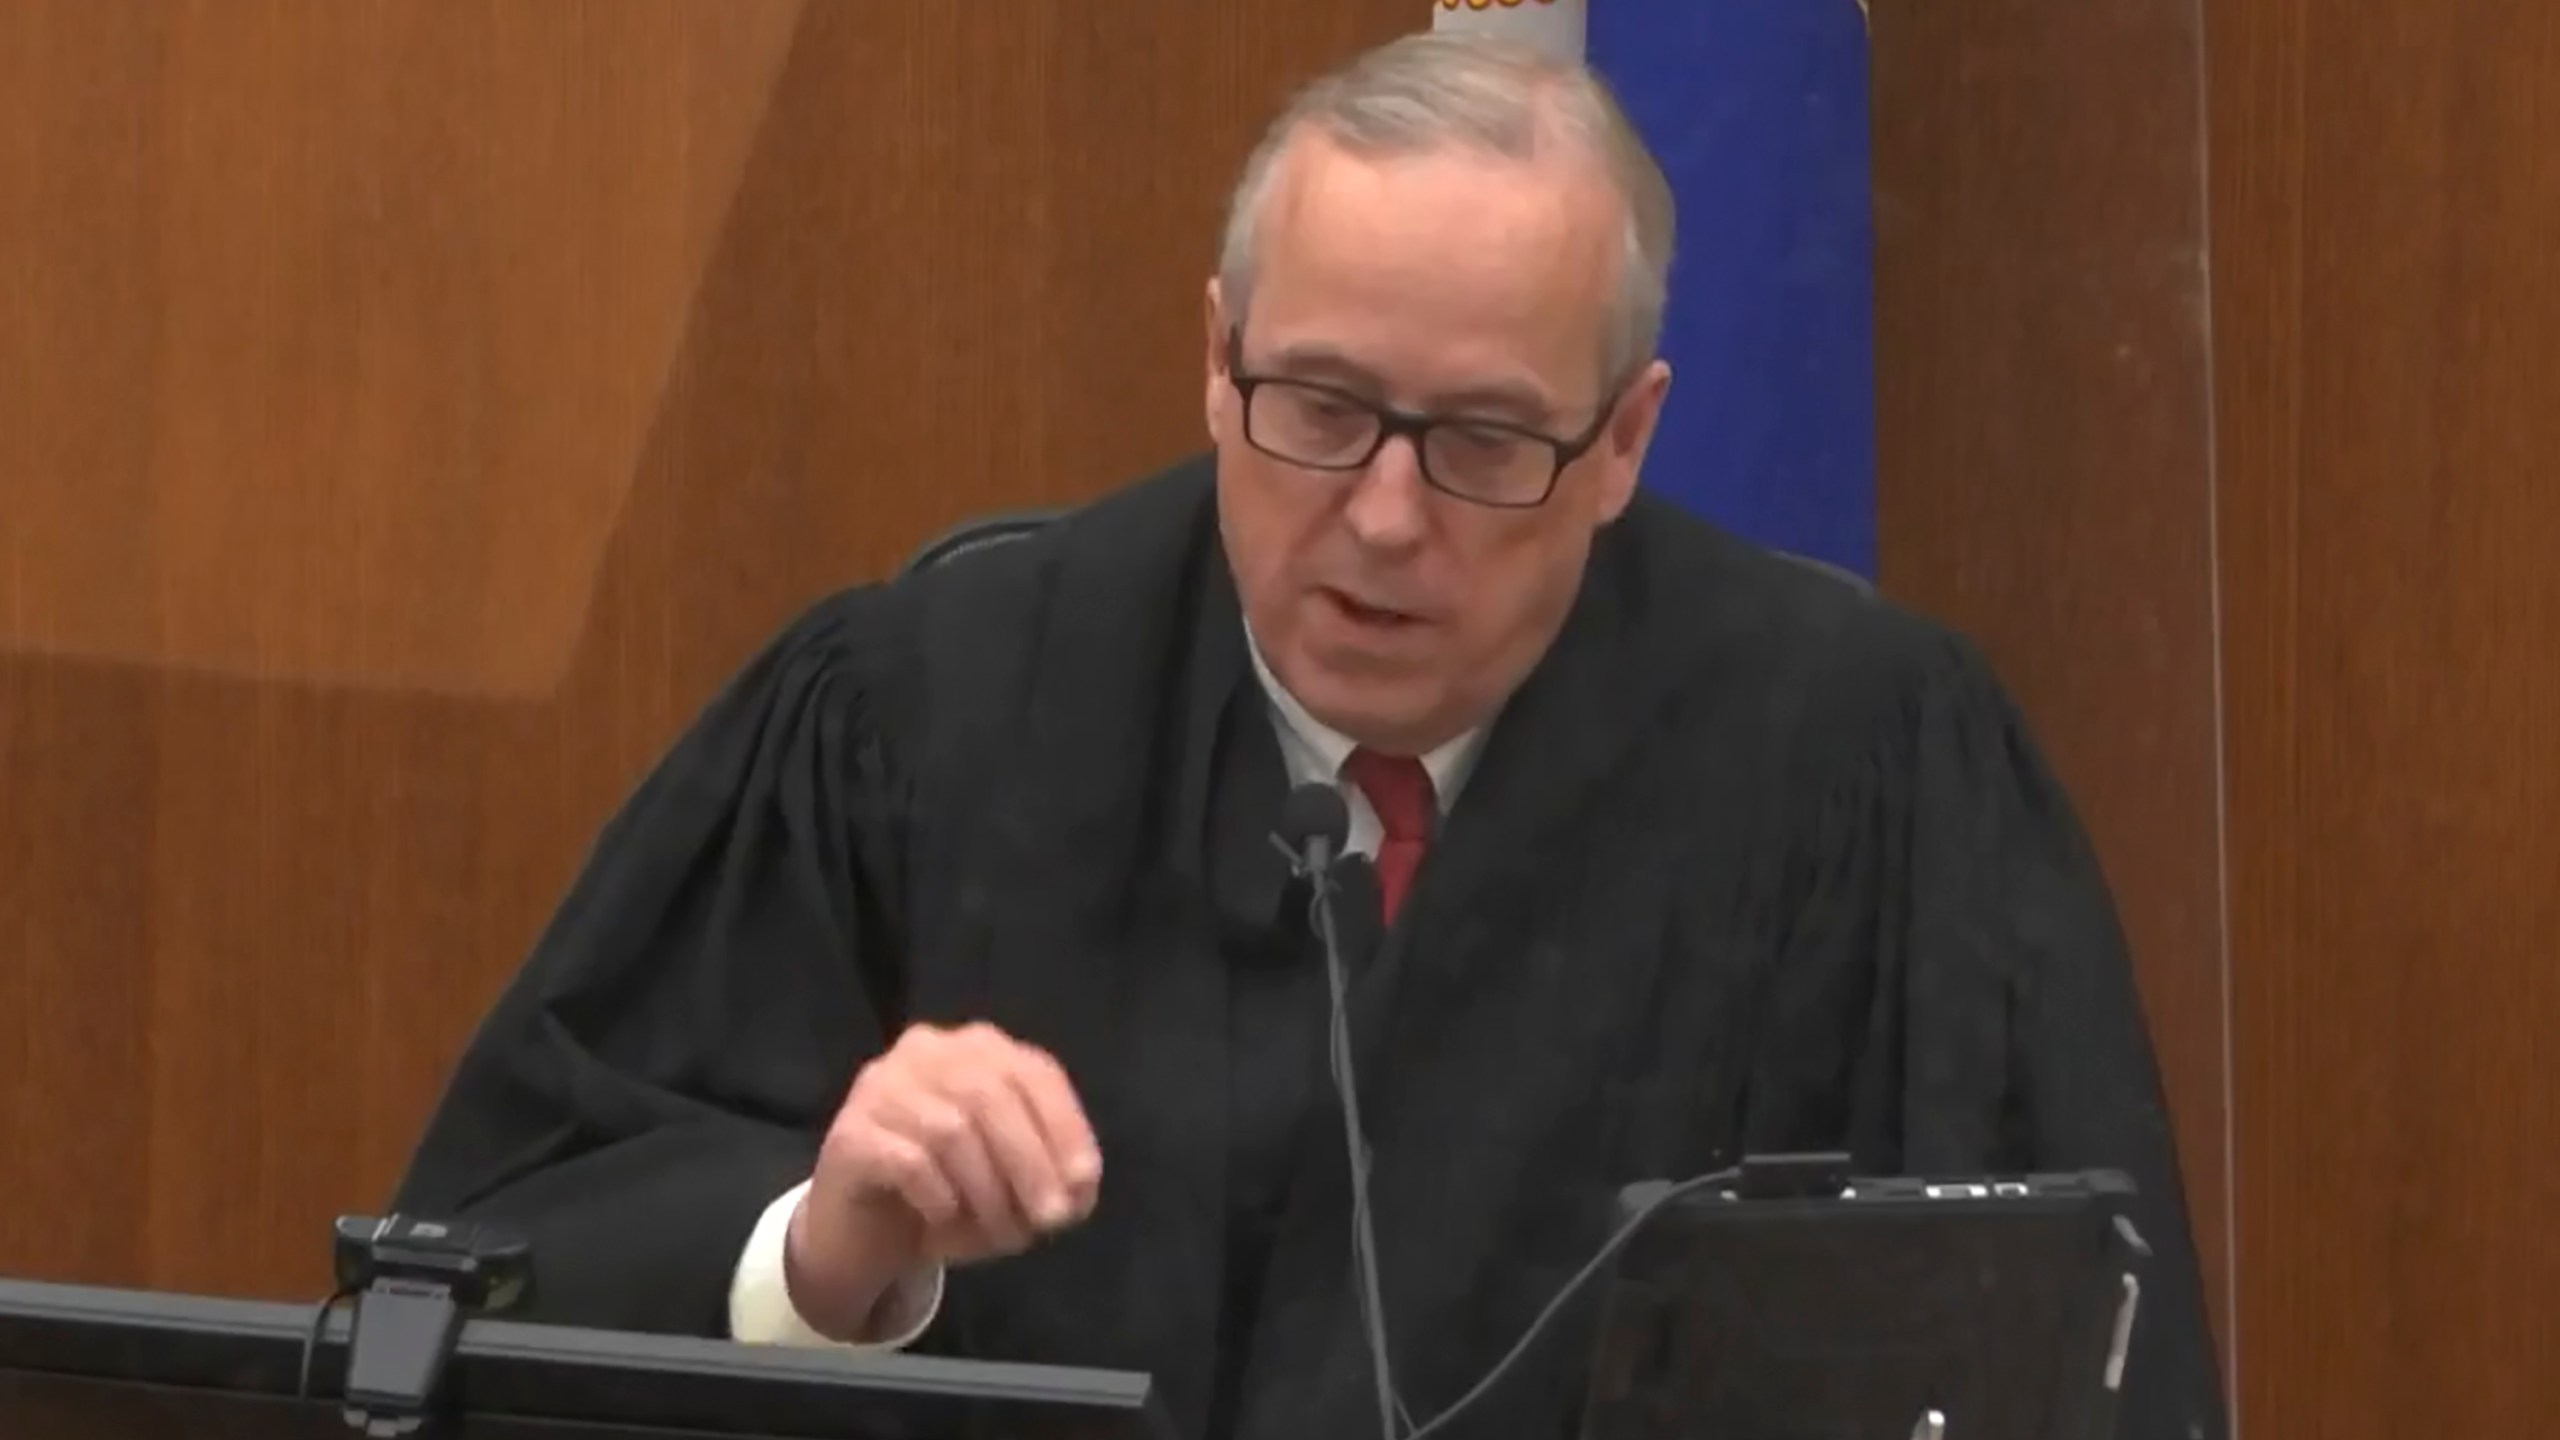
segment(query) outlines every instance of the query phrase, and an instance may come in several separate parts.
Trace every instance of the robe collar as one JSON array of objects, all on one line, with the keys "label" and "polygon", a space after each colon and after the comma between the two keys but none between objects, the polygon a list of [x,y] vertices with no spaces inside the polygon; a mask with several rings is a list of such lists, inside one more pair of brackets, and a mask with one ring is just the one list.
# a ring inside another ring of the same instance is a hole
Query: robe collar
[{"label": "robe collar", "polygon": [[[1541,867],[1572,863],[1547,841],[1595,799],[1623,762],[1637,733],[1656,724],[1665,683],[1661,620],[1647,614],[1651,588],[1639,547],[1613,526],[1598,537],[1581,590],[1554,643],[1492,724],[1429,757],[1451,823],[1425,865],[1395,932],[1446,928],[1428,950],[1454,958],[1481,941],[1510,888]],[[1191,599],[1196,609],[1186,666],[1189,683],[1175,787],[1181,833],[1191,839],[1177,866],[1198,878],[1221,723],[1241,688],[1251,683],[1261,710],[1277,719],[1284,757],[1296,738],[1316,765],[1337,764],[1351,742],[1319,725],[1275,680],[1256,654],[1216,529],[1213,501],[1204,507]],[[1287,883],[1285,865],[1259,878],[1251,910],[1276,916]],[[1230,731],[1231,741],[1263,743]]]},{"label": "robe collar", "polygon": [[[1716,618],[1658,616],[1642,498],[1634,511],[1596,537],[1578,598],[1551,646],[1496,720],[1464,748],[1463,793],[1450,795],[1450,824],[1424,868],[1394,930],[1444,933],[1425,949],[1454,961],[1499,929],[1507,895],[1539,871],[1577,858],[1556,852],[1560,838],[1604,795],[1641,735],[1668,718],[1661,711],[1678,667],[1673,639]],[[1189,533],[1180,579],[1158,590],[1130,589],[1128,554],[1087,553],[1074,567],[1126,615],[1083,614],[1082,586],[1063,586],[1057,599],[1086,644],[1143,665],[1130,651],[1154,634],[1173,654],[1149,667],[1166,708],[1158,711],[1157,741],[1127,756],[1141,773],[1085,773],[1086,805],[1124,815],[1150,768],[1169,787],[1171,872],[1186,889],[1204,880],[1210,793],[1222,734],[1238,741],[1272,742],[1235,733],[1226,722],[1241,691],[1262,702],[1254,708],[1278,709],[1278,696],[1264,696],[1240,601],[1219,535],[1210,470],[1206,463],[1183,467],[1151,544],[1170,540],[1173,525]],[[1275,915],[1286,884],[1285,863],[1258,877],[1251,910]],[[1044,694],[1092,694],[1103,677],[1062,670]],[[1188,625],[1165,634],[1165,605],[1189,608]],[[1057,761],[1071,766],[1085,756],[1057,751]],[[1154,556],[1143,566],[1175,581]]]}]

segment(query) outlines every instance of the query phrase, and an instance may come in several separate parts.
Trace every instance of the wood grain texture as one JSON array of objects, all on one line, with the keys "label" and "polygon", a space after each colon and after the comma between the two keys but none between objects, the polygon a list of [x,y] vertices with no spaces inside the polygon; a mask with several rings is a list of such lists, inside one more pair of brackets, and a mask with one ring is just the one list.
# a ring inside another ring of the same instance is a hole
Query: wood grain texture
[{"label": "wood grain texture", "polygon": [[389,0],[332,6],[106,0],[21,9],[0,121],[14,141],[0,273],[33,278],[15,310],[17,355],[0,400],[11,493],[0,638],[19,649],[280,680],[475,695],[546,696],[568,662],[695,293],[792,31],[800,0],[742,0],[728,5]]},{"label": "wood grain texture", "polygon": [[2560,445],[2560,272],[2551,259],[2560,228],[2560,17],[2532,0],[2385,0],[2347,12],[2294,0],[2213,0],[2212,143],[2232,880],[2244,1424],[2253,1435],[2512,1437],[2543,1433],[2560,1410],[2560,1249],[2548,1232],[2560,1198],[2560,1070],[2546,1049],[2560,1010],[2560,502],[2548,459]]},{"label": "wood grain texture", "polygon": [[15,287],[0,327],[0,1154],[0,1274],[299,1297],[323,1285],[329,1217],[379,1205],[466,1031],[527,948],[602,819],[720,681],[791,612],[972,511],[1085,497],[1199,445],[1197,318],[1225,188],[1274,99],[1327,62],[1422,23],[1410,0],[1229,6],[1170,0],[1095,6],[875,5],[847,0],[263,0],[21,0],[0,9],[0,267]]},{"label": "wood grain texture", "polygon": [[1977,637],[2019,699],[2075,800],[2110,876],[2137,964],[2179,1137],[2189,1197],[2226,1358],[2231,1348],[2226,1039],[2216,695],[2210,387],[2205,295],[2200,58],[2195,0],[1920,0],[1872,8],[1880,568],[1883,588]]}]

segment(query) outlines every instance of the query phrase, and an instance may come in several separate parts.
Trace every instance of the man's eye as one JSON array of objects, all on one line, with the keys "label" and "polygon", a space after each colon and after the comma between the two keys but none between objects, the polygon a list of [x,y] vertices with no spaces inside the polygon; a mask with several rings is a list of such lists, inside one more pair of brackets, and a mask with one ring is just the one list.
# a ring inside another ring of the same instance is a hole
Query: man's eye
[{"label": "man's eye", "polygon": [[1442,432],[1450,443],[1469,453],[1487,455],[1498,455],[1518,446],[1523,441],[1516,432],[1504,427],[1488,425],[1456,425],[1443,428]]}]

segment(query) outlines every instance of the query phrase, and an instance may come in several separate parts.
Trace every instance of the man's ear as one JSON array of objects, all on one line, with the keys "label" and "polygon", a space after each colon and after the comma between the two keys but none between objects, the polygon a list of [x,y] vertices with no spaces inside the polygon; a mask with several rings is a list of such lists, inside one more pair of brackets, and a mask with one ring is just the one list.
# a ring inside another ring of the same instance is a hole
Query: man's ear
[{"label": "man's ear", "polygon": [[1597,448],[1602,467],[1598,518],[1602,524],[1614,522],[1632,502],[1643,463],[1656,430],[1673,375],[1668,363],[1658,358],[1649,363],[1623,393]]},{"label": "man's ear", "polygon": [[1204,295],[1204,414],[1207,431],[1213,443],[1220,441],[1226,389],[1226,335],[1228,328],[1220,280],[1213,276],[1206,284]]}]

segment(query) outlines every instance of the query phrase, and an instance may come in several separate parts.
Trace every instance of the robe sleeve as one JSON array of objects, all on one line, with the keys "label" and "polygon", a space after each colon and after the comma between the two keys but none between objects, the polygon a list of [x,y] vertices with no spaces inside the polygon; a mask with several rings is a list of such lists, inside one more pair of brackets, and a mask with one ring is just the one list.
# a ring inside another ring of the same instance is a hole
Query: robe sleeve
[{"label": "robe sleeve", "polygon": [[533,1292],[520,1318],[670,1333],[724,1335],[732,1271],[763,1209],[810,1173],[818,1143],[859,1064],[882,1051],[901,1008],[898,859],[903,801],[885,732],[898,669],[887,593],[865,590],[834,597],[797,620],[715,698],[603,830],[560,908],[467,1047],[429,1123],[395,1199],[404,1215],[504,1221],[533,1244]]},{"label": "robe sleeve", "polygon": [[1901,666],[1895,692],[1863,708],[1863,741],[1847,745],[1813,851],[1818,869],[1787,964],[1805,975],[1869,975],[1844,1093],[1850,1144],[1862,1164],[1922,1175],[2115,1168],[2138,1186],[2132,1219],[2151,1249],[2120,1415],[2121,1440],[2214,1440],[2226,1433],[2219,1376],[2173,1134],[2146,1019],[2118,919],[2091,846],[2014,705],[1976,651],[1957,638],[1931,635],[1922,663]]}]

